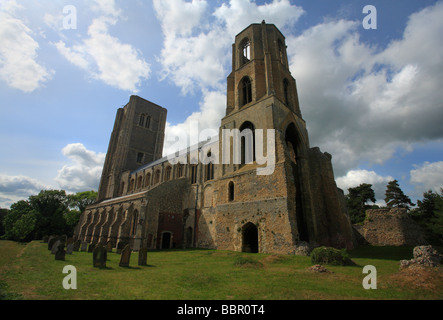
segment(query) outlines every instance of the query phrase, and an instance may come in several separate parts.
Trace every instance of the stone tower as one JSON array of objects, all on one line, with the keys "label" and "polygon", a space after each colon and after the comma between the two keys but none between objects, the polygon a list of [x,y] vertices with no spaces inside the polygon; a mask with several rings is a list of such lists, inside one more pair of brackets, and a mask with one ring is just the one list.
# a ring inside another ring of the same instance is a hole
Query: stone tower
[{"label": "stone tower", "polygon": [[[344,203],[343,193],[336,187],[330,154],[320,152],[319,148],[310,148],[308,134],[300,109],[295,79],[291,76],[286,49],[285,38],[273,24],[266,24],[263,20],[262,24],[252,24],[237,35],[232,48],[232,71],[227,80],[227,102],[226,115],[221,121],[219,145],[219,151],[226,147],[222,131],[238,129],[242,133],[246,128],[253,132],[254,142],[258,131],[262,129],[264,133],[264,153],[273,151],[267,149],[267,130],[275,129],[275,167],[271,175],[257,175],[257,168],[261,167],[256,158],[245,161],[246,138],[241,138],[241,162],[236,164],[233,160],[229,164],[223,163],[217,167],[217,178],[216,185],[217,195],[215,235],[217,248],[222,249],[242,251],[292,253],[300,242],[308,242],[314,245],[325,245],[353,248],[353,239],[351,226]],[[258,146],[254,144],[254,155]]]},{"label": "stone tower", "polygon": [[123,108],[118,109],[114,126],[111,136],[105,161],[98,193],[98,201],[114,198],[120,195],[125,186],[120,184],[122,173],[126,171],[131,171],[145,164],[152,162],[161,158],[162,156],[167,110],[151,102],[136,96],[131,96],[128,104]]}]

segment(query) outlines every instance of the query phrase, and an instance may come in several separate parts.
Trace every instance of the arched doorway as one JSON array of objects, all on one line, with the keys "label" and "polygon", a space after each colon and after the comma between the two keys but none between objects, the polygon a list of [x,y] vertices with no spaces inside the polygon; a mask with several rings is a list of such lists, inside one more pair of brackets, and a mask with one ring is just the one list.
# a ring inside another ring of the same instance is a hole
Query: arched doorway
[{"label": "arched doorway", "polygon": [[171,241],[172,235],[170,232],[164,232],[162,233],[162,237],[161,248],[164,249],[170,249],[171,245]]},{"label": "arched doorway", "polygon": [[242,238],[242,252],[258,253],[259,252],[258,237],[258,229],[256,225],[252,223],[248,223],[243,227]]}]

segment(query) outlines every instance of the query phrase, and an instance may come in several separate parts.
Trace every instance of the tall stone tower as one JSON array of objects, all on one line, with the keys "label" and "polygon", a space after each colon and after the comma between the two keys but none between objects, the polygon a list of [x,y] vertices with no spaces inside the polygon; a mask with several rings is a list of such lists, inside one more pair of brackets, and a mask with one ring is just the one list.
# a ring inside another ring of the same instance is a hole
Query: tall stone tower
[{"label": "tall stone tower", "polygon": [[[293,253],[299,243],[308,242],[314,245],[326,245],[353,248],[353,239],[351,225],[345,208],[343,193],[336,187],[330,155],[310,146],[306,124],[301,114],[295,80],[290,73],[286,49],[285,38],[274,24],[266,24],[263,20],[262,24],[252,24],[237,35],[232,48],[232,71],[227,80],[227,102],[226,115],[221,121],[219,145],[219,151],[226,147],[222,131],[237,129],[241,132],[248,129],[255,133],[262,129],[264,133],[264,153],[268,152],[266,144],[268,137],[266,132],[270,129],[275,130],[275,167],[271,175],[257,175],[257,168],[262,167],[255,158],[245,161],[245,140],[241,141],[241,163],[231,162],[218,165],[216,186],[217,194],[215,234],[217,248],[241,251]],[[255,153],[258,146],[254,144],[253,148]]]},{"label": "tall stone tower", "polygon": [[98,193],[98,201],[118,197],[124,188],[120,183],[122,173],[126,171],[131,171],[143,165],[159,159],[162,157],[167,110],[151,102],[136,96],[131,96],[128,104],[123,108],[118,109],[105,161]]}]

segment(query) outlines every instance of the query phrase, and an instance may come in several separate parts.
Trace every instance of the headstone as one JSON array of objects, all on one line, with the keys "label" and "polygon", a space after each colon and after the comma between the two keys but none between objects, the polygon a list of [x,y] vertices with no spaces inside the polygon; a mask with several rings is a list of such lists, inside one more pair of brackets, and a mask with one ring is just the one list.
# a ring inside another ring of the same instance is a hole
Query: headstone
[{"label": "headstone", "polygon": [[68,243],[66,250],[66,254],[72,254],[73,252],[74,247],[74,243],[70,243],[69,245]]},{"label": "headstone", "polygon": [[121,257],[119,265],[121,267],[129,267],[130,262],[131,250],[130,246],[128,245],[127,244],[121,252]]},{"label": "headstone", "polygon": [[81,242],[82,241],[78,240],[76,242],[75,240],[73,247],[73,251],[78,252],[80,248],[81,244]]},{"label": "headstone", "polygon": [[57,250],[55,254],[55,260],[65,261],[65,255],[66,253],[64,247],[65,246],[63,242],[60,241],[59,245],[57,246]]},{"label": "headstone", "polygon": [[56,254],[57,250],[58,250],[58,246],[62,243],[60,240],[56,240],[52,247],[51,252],[51,254]]},{"label": "headstone", "polygon": [[49,237],[48,242],[48,250],[52,250],[52,248],[55,243],[58,239],[57,240],[57,236],[53,236],[53,235]]},{"label": "headstone", "polygon": [[110,241],[108,241],[106,247],[107,252],[112,252],[112,247],[113,249],[112,242]]},{"label": "headstone", "polygon": [[101,245],[99,245],[94,249],[93,254],[93,266],[99,268],[104,268],[106,267],[107,253],[106,249]]},{"label": "headstone", "polygon": [[126,243],[121,241],[121,242],[118,243],[117,248],[117,254],[121,254],[122,251],[126,245]]},{"label": "headstone", "polygon": [[92,253],[94,250],[96,246],[94,243],[90,243],[92,244],[89,244],[88,249],[88,253]]},{"label": "headstone", "polygon": [[88,247],[88,243],[86,242],[82,242],[81,246],[81,250],[82,252],[86,252]]},{"label": "headstone", "polygon": [[147,264],[147,248],[143,247],[145,248],[140,248],[139,252],[138,261],[138,265],[141,266],[146,266]]}]

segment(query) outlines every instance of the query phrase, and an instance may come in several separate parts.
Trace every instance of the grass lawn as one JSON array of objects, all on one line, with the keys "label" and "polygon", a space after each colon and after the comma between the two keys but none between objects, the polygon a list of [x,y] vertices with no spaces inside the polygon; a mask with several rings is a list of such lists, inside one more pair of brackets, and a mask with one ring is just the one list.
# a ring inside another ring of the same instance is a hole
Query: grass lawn
[{"label": "grass lawn", "polygon": [[[132,300],[136,299],[153,300],[288,300],[311,299],[443,299],[443,273],[441,268],[399,271],[399,259],[411,259],[413,248],[373,247],[364,247],[351,251],[350,256],[357,266],[326,266],[330,273],[313,273],[307,269],[312,265],[309,257],[243,253],[226,251],[202,250],[154,251],[148,253],[148,266],[141,267],[137,265],[138,253],[131,253],[131,266],[127,268],[119,267],[120,254],[108,253],[107,269],[100,269],[92,267],[92,253],[78,252],[66,256],[66,261],[56,261],[47,249],[47,245],[39,241],[23,244],[7,241],[0,241],[0,299],[61,300]],[[377,270],[377,290],[365,290],[362,286],[363,278],[367,275],[362,272],[364,265],[374,265]],[[77,290],[65,290],[62,285],[62,280],[68,275],[61,272],[66,265],[75,266],[77,271]]]}]

